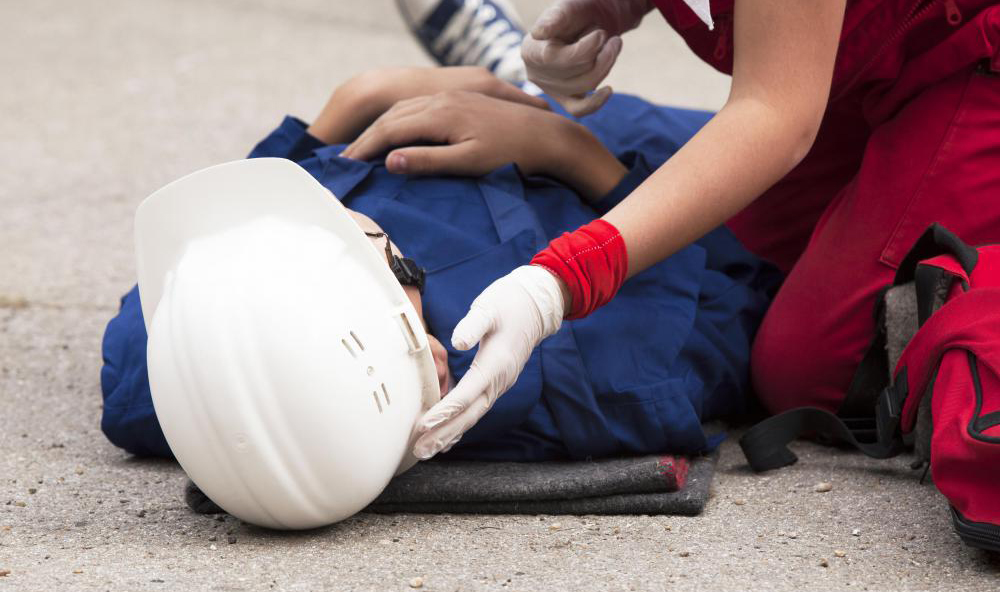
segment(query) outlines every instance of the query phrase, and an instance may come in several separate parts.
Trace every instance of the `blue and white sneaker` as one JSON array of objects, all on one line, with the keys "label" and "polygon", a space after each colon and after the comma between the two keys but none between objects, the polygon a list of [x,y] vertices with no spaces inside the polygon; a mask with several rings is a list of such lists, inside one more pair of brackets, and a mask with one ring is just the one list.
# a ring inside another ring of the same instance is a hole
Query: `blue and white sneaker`
[{"label": "blue and white sneaker", "polygon": [[427,52],[441,65],[476,65],[486,67],[498,77],[516,85],[523,85],[526,80],[525,67],[520,54],[520,48],[524,33],[520,20],[513,6],[505,0],[395,0],[405,22]]}]

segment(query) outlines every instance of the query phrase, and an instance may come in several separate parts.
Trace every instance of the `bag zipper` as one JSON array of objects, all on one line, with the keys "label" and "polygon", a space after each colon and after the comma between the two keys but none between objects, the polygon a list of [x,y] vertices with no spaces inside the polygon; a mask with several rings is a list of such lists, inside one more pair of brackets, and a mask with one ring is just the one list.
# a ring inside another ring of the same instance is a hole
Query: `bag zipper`
[{"label": "bag zipper", "polygon": [[1000,526],[994,524],[974,522],[967,519],[955,508],[951,507],[954,528],[959,535],[966,544],[973,547],[995,551],[1000,551]]},{"label": "bag zipper", "polygon": [[830,102],[840,99],[872,66],[892,44],[898,41],[901,36],[918,21],[924,17],[940,2],[944,4],[947,22],[953,26],[960,24],[963,17],[957,5],[955,0],[918,0],[910,10],[908,15],[903,21],[885,40],[864,64],[857,71],[850,81],[844,85],[844,89],[836,97],[832,98]]},{"label": "bag zipper", "polygon": [[977,359],[974,353],[970,350],[966,350],[967,358],[975,394],[975,406],[972,418],[967,427],[967,431],[970,437],[976,440],[991,444],[1000,444],[1000,437],[986,435],[982,432],[996,426],[996,422],[984,426],[980,425],[980,421],[993,414],[988,412],[987,416],[982,416],[983,398],[983,391],[980,378]]}]

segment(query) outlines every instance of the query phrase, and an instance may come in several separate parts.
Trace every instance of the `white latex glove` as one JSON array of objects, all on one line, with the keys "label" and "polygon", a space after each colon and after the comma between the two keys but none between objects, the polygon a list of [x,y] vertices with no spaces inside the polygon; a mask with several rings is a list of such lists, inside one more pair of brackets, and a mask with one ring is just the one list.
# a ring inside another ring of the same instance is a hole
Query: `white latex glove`
[{"label": "white latex glove", "polygon": [[414,456],[424,460],[451,448],[492,406],[497,399],[512,386],[538,343],[559,329],[566,305],[559,282],[554,275],[541,267],[528,265],[519,267],[491,284],[472,302],[469,313],[456,325],[451,342],[456,349],[467,350],[479,343],[480,347],[468,371],[455,387],[420,419],[416,427],[418,438],[414,446]]},{"label": "white latex glove", "polygon": [[541,15],[530,35],[526,36],[522,44],[522,55],[529,79],[558,101],[574,116],[586,115],[599,109],[613,92],[608,85],[592,93],[608,74],[622,47],[621,34],[638,26],[642,19],[653,7],[649,0],[559,0]]}]

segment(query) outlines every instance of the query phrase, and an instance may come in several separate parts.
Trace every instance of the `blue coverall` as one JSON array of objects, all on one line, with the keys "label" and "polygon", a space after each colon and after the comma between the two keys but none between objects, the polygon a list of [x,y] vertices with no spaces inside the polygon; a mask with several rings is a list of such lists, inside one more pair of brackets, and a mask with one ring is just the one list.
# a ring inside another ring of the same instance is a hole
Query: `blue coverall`
[{"label": "blue coverall", "polygon": [[[614,300],[585,319],[567,322],[534,351],[517,382],[447,456],[453,458],[528,461],[660,453],[697,453],[713,448],[719,440],[705,435],[701,422],[745,410],[750,396],[748,373],[751,341],[781,277],[776,269],[751,254],[723,227],[626,282]],[[301,121],[288,117],[250,153],[250,157],[284,157],[297,162],[351,208],[369,216],[385,229],[403,252],[428,271],[422,308],[430,330],[448,348],[448,365],[457,381],[467,371],[475,353],[452,350],[449,336],[474,299],[488,284],[526,262],[555,236],[577,228],[612,208],[708,121],[710,113],[658,107],[634,97],[616,94],[601,111],[581,121],[630,169],[617,188],[594,205],[585,204],[571,188],[548,178],[522,176],[515,166],[504,167],[480,178],[416,177],[388,174],[382,162],[358,162],[337,156],[344,146],[326,146],[307,134]],[[101,378],[104,400],[103,431],[113,443],[137,455],[172,456],[155,417],[146,372],[146,335],[136,288],[122,298],[121,312],[106,327]]]}]

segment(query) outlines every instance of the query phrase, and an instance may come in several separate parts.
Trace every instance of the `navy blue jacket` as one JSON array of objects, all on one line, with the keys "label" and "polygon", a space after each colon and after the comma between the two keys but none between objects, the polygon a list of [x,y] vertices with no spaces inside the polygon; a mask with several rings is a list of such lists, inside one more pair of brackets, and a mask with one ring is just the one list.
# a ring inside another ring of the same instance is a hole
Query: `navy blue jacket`
[{"label": "navy blue jacket", "polygon": [[[694,454],[711,448],[718,442],[703,433],[702,421],[745,410],[749,395],[748,372],[751,340],[780,278],[774,269],[746,251],[728,231],[721,228],[626,282],[614,300],[587,318],[568,322],[534,351],[518,381],[448,455],[454,458],[536,460],[669,452]],[[581,121],[630,169],[618,187],[596,204],[585,204],[569,187],[547,178],[523,176],[511,165],[480,178],[416,177],[388,174],[382,162],[359,162],[337,157],[343,146],[326,146],[307,134],[303,123],[289,116],[251,152],[250,157],[282,157],[294,160],[353,209],[368,215],[387,231],[401,250],[428,271],[422,307],[430,330],[448,348],[450,368],[457,381],[467,370],[475,353],[451,350],[450,334],[475,297],[494,280],[525,263],[552,238],[595,219],[625,197],[711,117],[710,113],[657,107],[633,97],[616,95],[597,113]],[[102,387],[105,401],[102,428],[112,442],[138,455],[171,455],[152,408],[145,363],[146,337],[136,288],[123,298],[120,312],[108,325],[103,344]]]}]

